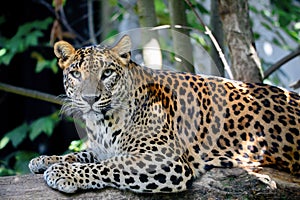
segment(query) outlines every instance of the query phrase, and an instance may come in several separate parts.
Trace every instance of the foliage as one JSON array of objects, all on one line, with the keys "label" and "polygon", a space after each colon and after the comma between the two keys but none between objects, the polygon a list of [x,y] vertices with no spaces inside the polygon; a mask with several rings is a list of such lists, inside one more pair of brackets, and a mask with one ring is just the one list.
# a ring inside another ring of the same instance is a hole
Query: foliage
[{"label": "foliage", "polygon": [[[189,26],[194,28],[200,31],[204,32],[205,30],[203,26],[199,23],[199,21],[195,15],[195,13],[190,9],[188,9],[187,15]],[[201,14],[205,15],[209,15],[210,12],[203,6],[201,4],[197,3],[193,3],[194,6],[195,4],[195,9],[197,9]]]},{"label": "foliage", "polygon": [[35,51],[31,53],[31,57],[37,60],[37,63],[35,71],[37,73],[39,73],[45,69],[47,69],[47,68],[52,70],[52,72],[56,74],[58,71],[57,63],[57,59],[55,58],[51,60],[48,60],[44,58],[41,54]]},{"label": "foliage", "polygon": [[28,127],[27,123],[23,123],[23,124],[17,127],[11,131],[5,134],[3,138],[1,139],[0,144],[0,149],[2,149],[11,141],[13,146],[16,148],[24,139],[25,138],[27,133]]},{"label": "foliage", "polygon": [[[10,143],[15,150],[4,158],[4,159],[0,161],[0,175],[8,175],[28,173],[28,163],[30,159],[38,155],[38,153],[18,150],[20,145],[28,138],[33,142],[39,135],[44,134],[51,136],[56,125],[57,125],[60,120],[57,111],[49,116],[45,116],[37,119],[31,123],[24,122],[19,126],[5,134],[0,141],[0,150],[3,150]],[[41,46],[39,39],[44,36],[44,32],[48,29],[53,20],[53,19],[49,17],[43,20],[37,20],[20,25],[15,35],[11,38],[0,37],[0,64],[9,65],[16,54],[26,52],[30,47]],[[56,63],[56,59],[48,60],[44,58],[42,54],[36,52],[32,52],[31,57],[37,60],[35,72],[38,73],[47,68],[51,69],[53,73],[58,73],[58,68]],[[5,21],[3,16],[0,18],[1,23]],[[12,164],[11,163],[13,159],[13,169],[11,169]],[[44,43],[43,46],[47,46]]]},{"label": "foliage", "polygon": [[73,152],[78,152],[82,150],[86,149],[86,147],[87,147],[85,142],[82,140],[76,140],[72,141],[69,147],[69,150]]},{"label": "foliage", "polygon": [[32,141],[38,137],[39,135],[43,133],[49,136],[51,136],[52,133],[55,127],[59,121],[58,111],[56,111],[56,112],[48,116],[43,117],[39,118],[31,123],[32,124],[28,124],[25,122],[11,131],[5,134],[3,138],[0,141],[0,150],[4,148],[10,141],[15,149],[16,148],[17,148],[26,137],[29,137],[31,141]]},{"label": "foliage", "polygon": [[274,22],[273,25],[280,28],[282,30],[288,35],[296,42],[300,45],[300,5],[291,0],[280,1],[278,0],[271,0],[271,3],[273,7],[271,15],[276,16],[278,20]]},{"label": "foliage", "polygon": [[[0,176],[14,175],[19,174],[23,174],[28,173],[30,172],[28,166],[28,161],[33,158],[39,155],[37,154],[39,153],[28,151],[22,151],[21,150],[13,152],[4,158],[4,160],[0,161]],[[13,169],[10,169],[10,162],[13,162]]]},{"label": "foliage", "polygon": [[276,45],[282,48],[287,49],[291,49],[286,39],[288,35],[290,39],[291,39],[298,44],[300,44],[300,8],[299,4],[295,4],[292,0],[281,1],[277,0],[271,0],[271,6],[272,6],[270,10],[258,10],[252,6],[251,9],[255,14],[261,15],[264,20],[260,22],[266,29],[275,33],[275,37],[273,37],[271,42]]},{"label": "foliage", "polygon": [[158,22],[158,25],[170,24],[169,14],[167,10],[167,6],[165,5],[164,1],[159,0],[155,0],[155,10]]},{"label": "foliage", "polygon": [[[274,34],[266,39],[271,43],[277,46],[282,49],[289,50],[294,50],[295,46],[291,46],[290,44],[295,45],[300,45],[300,4],[295,1],[291,0],[282,1],[276,0],[271,0],[270,3],[271,5],[270,9],[266,9],[258,10],[254,6],[250,7],[252,12],[258,16],[261,16],[260,24],[267,30]],[[272,84],[278,85],[286,87],[283,83],[280,77],[288,78],[288,74],[279,69],[276,73],[272,74],[266,81]],[[266,61],[261,57],[263,70],[270,67],[274,64]],[[261,33],[254,33],[255,39],[259,38]]]},{"label": "foliage", "polygon": [[[27,137],[33,142],[39,135],[44,134],[48,136],[52,134],[54,129],[60,120],[59,116],[58,111],[50,115],[39,118],[34,121],[30,124],[25,122],[11,131],[5,134],[3,138],[0,141],[0,150],[4,148],[11,142],[12,146],[17,150],[19,146]],[[20,151],[15,151],[6,157],[2,164],[4,167],[0,165],[0,175],[6,175],[18,173],[25,173],[29,171],[27,165],[30,159],[38,154],[34,152]],[[12,170],[4,166],[7,166],[12,157],[15,159],[14,170]]]},{"label": "foliage", "polygon": [[26,23],[22,25],[19,27],[17,32],[13,37],[9,39],[2,37],[0,37],[0,46],[2,47],[0,50],[0,64],[9,65],[10,62],[13,57],[18,53],[24,52],[29,47],[38,45],[38,38],[42,37],[44,35],[42,31],[48,28],[48,27],[52,21],[52,19],[51,18],[47,18],[43,20],[38,20],[31,22]]}]

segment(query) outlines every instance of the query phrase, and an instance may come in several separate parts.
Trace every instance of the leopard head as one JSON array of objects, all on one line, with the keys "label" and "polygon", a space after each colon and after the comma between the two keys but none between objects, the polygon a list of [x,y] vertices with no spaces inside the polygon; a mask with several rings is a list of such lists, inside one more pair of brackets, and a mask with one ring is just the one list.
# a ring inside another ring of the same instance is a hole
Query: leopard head
[{"label": "leopard head", "polygon": [[131,43],[129,36],[123,36],[114,46],[110,47],[98,45],[81,48],[76,50],[72,45],[64,41],[57,42],[54,46],[54,52],[58,59],[58,64],[63,70],[63,81],[67,97],[63,109],[67,114],[78,113],[84,114],[95,113],[102,113],[111,110],[117,110],[122,108],[122,106],[128,95],[127,93],[128,81],[127,77],[129,68]]}]

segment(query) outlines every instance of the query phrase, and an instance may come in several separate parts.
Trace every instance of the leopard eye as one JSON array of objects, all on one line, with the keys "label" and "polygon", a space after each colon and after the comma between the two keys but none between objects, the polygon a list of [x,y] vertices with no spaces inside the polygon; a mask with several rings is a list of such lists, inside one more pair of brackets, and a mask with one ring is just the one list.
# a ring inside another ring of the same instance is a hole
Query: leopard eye
[{"label": "leopard eye", "polygon": [[108,77],[112,75],[113,71],[112,69],[108,69],[104,70],[104,71],[101,78],[103,80]]},{"label": "leopard eye", "polygon": [[81,77],[81,73],[78,71],[72,71],[70,72],[73,77],[77,79],[79,79]]}]

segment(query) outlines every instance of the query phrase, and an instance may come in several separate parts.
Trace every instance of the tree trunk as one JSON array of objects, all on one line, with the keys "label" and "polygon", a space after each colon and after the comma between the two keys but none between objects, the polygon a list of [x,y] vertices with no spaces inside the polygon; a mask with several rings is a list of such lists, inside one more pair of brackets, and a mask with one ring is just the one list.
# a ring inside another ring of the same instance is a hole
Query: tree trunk
[{"label": "tree trunk", "polygon": [[93,0],[88,0],[87,3],[87,9],[88,21],[88,25],[89,37],[90,35],[89,41],[94,45],[98,44],[97,43],[96,36],[95,37],[94,22],[94,18],[93,11],[94,9],[93,4]]},{"label": "tree trunk", "polygon": [[174,50],[175,56],[179,57],[182,61],[179,63],[175,65],[176,70],[181,71],[194,72],[193,57],[193,49],[190,40],[189,34],[189,30],[185,29],[187,25],[187,19],[185,9],[185,3],[183,0],[177,1],[179,0],[169,0],[169,2],[170,19],[172,27],[176,26],[174,25],[180,25],[184,27],[179,29],[173,29],[176,30],[172,32]]},{"label": "tree trunk", "polygon": [[[212,0],[211,3],[211,10],[210,23],[213,35],[214,35],[219,45],[223,52],[224,52],[224,39],[223,34],[222,25],[220,17],[218,8],[219,6],[218,0]],[[213,66],[211,66],[211,74],[214,75],[218,75],[224,77],[225,75],[224,66],[220,58],[218,51],[213,47],[210,54],[212,58],[215,63],[217,68],[216,68]]]},{"label": "tree trunk", "polygon": [[248,82],[262,82],[261,64],[256,51],[253,39],[253,36],[250,23],[248,1],[246,0],[219,0],[219,12],[221,17],[223,28],[225,35],[225,40],[228,46],[231,60],[231,66],[234,79],[243,81]]},{"label": "tree trunk", "polygon": [[152,0],[137,0],[138,10],[139,15],[139,19],[141,27],[153,27],[157,25],[155,9],[154,5],[154,1]]},{"label": "tree trunk", "polygon": [[[143,49],[143,55],[144,61],[146,66],[155,69],[161,69],[162,67],[162,56],[159,43],[158,40],[158,35],[156,31],[148,31],[147,34],[143,34],[142,37],[142,44],[144,44]],[[155,11],[154,0],[137,0],[140,27],[153,27],[157,26],[156,13]]]},{"label": "tree trunk", "polygon": [[111,14],[113,11],[113,7],[111,6],[109,1],[100,1],[99,3],[101,4],[99,10],[101,14],[99,15],[100,19],[99,18],[101,33],[101,41],[102,41],[107,38],[112,30],[117,28],[117,20],[116,20],[112,22],[111,18]]}]

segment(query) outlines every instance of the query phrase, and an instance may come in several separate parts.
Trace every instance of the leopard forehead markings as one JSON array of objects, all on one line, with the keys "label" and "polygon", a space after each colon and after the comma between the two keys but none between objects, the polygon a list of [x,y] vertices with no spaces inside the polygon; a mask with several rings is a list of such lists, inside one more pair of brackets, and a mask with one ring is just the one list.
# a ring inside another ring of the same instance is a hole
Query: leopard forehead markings
[{"label": "leopard forehead markings", "polygon": [[[30,169],[34,173],[45,170],[44,177],[48,185],[61,191],[71,193],[78,189],[103,188],[108,186],[131,190],[137,192],[175,192],[185,190],[191,185],[193,178],[198,177],[206,171],[214,167],[241,167],[249,170],[253,167],[272,165],[296,175],[300,175],[300,99],[298,95],[273,86],[238,82],[217,77],[154,70],[142,67],[130,60],[130,38],[126,35],[114,47],[88,47],[76,50],[69,44],[65,42],[58,42],[55,46],[55,53],[59,60],[59,65],[64,71],[64,84],[68,97],[63,108],[67,113],[83,115],[90,146],[87,150],[62,156],[42,156],[32,160],[29,165]],[[85,84],[92,86],[93,90],[86,89]],[[274,186],[272,180],[266,183]]]}]

